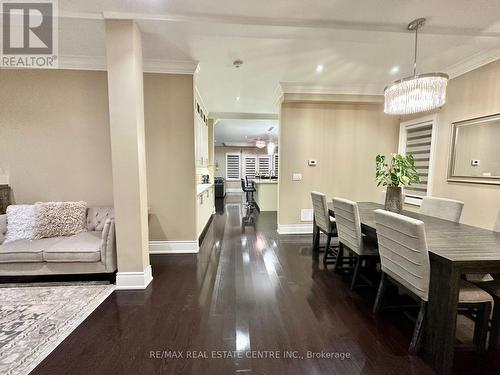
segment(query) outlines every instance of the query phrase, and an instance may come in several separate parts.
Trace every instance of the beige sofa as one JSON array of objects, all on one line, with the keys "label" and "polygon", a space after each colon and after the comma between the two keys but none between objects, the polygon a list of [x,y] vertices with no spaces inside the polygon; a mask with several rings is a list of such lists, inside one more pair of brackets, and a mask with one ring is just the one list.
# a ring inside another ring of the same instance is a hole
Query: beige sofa
[{"label": "beige sofa", "polygon": [[114,214],[112,208],[98,207],[92,207],[87,210],[87,227],[88,231],[65,237],[46,238],[37,240],[19,240],[3,244],[7,229],[7,215],[0,215],[0,276],[16,276],[35,275],[104,273],[113,274],[116,270],[116,256],[115,235]]}]

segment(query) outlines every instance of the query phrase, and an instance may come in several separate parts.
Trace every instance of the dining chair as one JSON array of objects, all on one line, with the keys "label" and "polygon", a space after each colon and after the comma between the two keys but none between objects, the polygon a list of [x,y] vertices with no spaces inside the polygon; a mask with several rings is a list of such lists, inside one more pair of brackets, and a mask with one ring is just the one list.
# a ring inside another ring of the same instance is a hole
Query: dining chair
[{"label": "dining chair", "polygon": [[478,286],[486,291],[492,295],[494,299],[494,305],[493,312],[491,320],[491,328],[489,342],[489,350],[496,351],[500,349],[500,279],[495,279],[495,280],[477,284]]},{"label": "dining chair", "polygon": [[[382,276],[373,309],[374,313],[380,312],[383,297],[388,281],[408,291],[410,296],[419,302],[420,310],[416,322],[409,350],[414,353],[419,351],[426,319],[433,319],[426,316],[426,307],[429,296],[430,264],[424,222],[419,220],[383,210],[377,209],[375,215],[377,237],[381,263]],[[485,351],[488,326],[493,300],[489,293],[462,279],[459,294],[458,310],[462,311],[466,310],[470,315],[473,311],[475,315],[474,343],[480,352]]]},{"label": "dining chair", "polygon": [[326,195],[320,192],[312,191],[311,196],[313,207],[314,222],[313,235],[313,251],[319,251],[320,234],[323,233],[327,235],[327,239],[325,248],[325,252],[323,260],[324,264],[328,264],[329,257],[336,259],[338,252],[338,246],[331,246],[331,241],[333,237],[337,237],[337,230],[335,218],[330,217],[326,199]]},{"label": "dining chair", "polygon": [[424,197],[419,211],[421,214],[459,223],[463,209],[464,202],[459,201],[445,198],[429,197]]},{"label": "dining chair", "polygon": [[500,232],[500,211],[499,211],[497,216],[496,221],[493,228],[493,231],[498,232]]},{"label": "dining chair", "polygon": [[378,261],[378,252],[376,243],[368,240],[366,236],[362,234],[358,206],[356,202],[341,198],[333,198],[333,207],[336,219],[339,242],[339,253],[336,260],[335,269],[339,269],[342,262],[344,248],[350,251],[354,254],[354,271],[351,283],[351,290],[355,288],[363,263],[366,262]]}]

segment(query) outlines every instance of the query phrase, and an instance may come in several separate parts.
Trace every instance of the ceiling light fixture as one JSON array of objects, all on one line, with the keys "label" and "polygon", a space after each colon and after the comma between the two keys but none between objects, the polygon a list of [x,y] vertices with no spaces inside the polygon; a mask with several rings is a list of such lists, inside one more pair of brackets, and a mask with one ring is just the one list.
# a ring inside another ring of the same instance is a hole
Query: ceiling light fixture
[{"label": "ceiling light fixture", "polygon": [[240,96],[237,96],[236,99],[236,101],[239,101],[240,100]]},{"label": "ceiling light fixture", "polygon": [[395,66],[390,70],[390,74],[392,74],[393,75],[398,73],[400,69],[399,66]]},{"label": "ceiling light fixture", "polygon": [[384,108],[384,112],[388,114],[401,115],[417,113],[426,111],[438,108],[444,105],[446,100],[446,87],[448,82],[449,76],[443,73],[430,73],[417,75],[417,60],[418,30],[425,24],[426,18],[420,18],[411,22],[407,27],[409,31],[415,31],[415,47],[413,76],[401,79],[386,87],[384,91],[385,103]]},{"label": "ceiling light fixture", "polygon": [[262,149],[260,148],[264,148],[266,145],[265,141],[261,140],[257,140],[255,144],[256,147]]},{"label": "ceiling light fixture", "polygon": [[322,72],[324,68],[323,65],[319,64],[321,65],[317,65],[316,70],[317,73],[321,73]]},{"label": "ceiling light fixture", "polygon": [[267,147],[267,151],[268,155],[273,155],[275,151],[276,145],[275,143],[271,141],[272,142],[268,142]]}]

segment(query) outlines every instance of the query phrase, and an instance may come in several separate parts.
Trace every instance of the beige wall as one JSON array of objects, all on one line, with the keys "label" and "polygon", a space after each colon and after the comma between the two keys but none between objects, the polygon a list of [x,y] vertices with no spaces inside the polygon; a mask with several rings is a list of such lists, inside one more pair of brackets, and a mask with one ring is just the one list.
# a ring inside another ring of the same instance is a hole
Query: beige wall
[{"label": "beige wall", "polygon": [[[106,72],[58,70],[0,70],[0,107],[0,175],[8,172],[16,203],[55,200],[85,200],[90,205],[113,205],[113,195],[110,138]],[[150,210],[150,239],[191,240],[196,239],[195,216],[193,94],[192,75],[144,74],[144,83],[147,161],[148,181],[148,203]]]},{"label": "beige wall", "polygon": [[[324,192],[329,200],[335,196],[343,197],[358,201],[378,201],[382,188],[377,188],[374,177],[375,171],[375,156],[380,153],[387,155],[398,150],[399,120],[383,114],[383,106],[378,104],[302,103],[298,102],[288,103],[284,102],[281,107],[280,130],[279,208],[278,223],[282,225],[293,224],[300,224],[300,209],[312,207],[310,193],[314,190]],[[292,181],[292,173],[301,173],[303,177],[302,181]],[[310,168],[307,163],[308,159],[317,159],[318,165]]]},{"label": "beige wall", "polygon": [[432,195],[461,200],[465,202],[464,210],[461,221],[468,224],[488,228],[492,228],[497,213],[500,208],[500,185],[487,185],[464,183],[453,183],[447,182],[447,171],[450,152],[452,123],[458,121],[499,113],[500,109],[500,60],[497,61],[453,79],[449,83],[447,93],[447,101],[445,105],[438,113],[437,152],[435,160],[434,178]]},{"label": "beige wall", "polygon": [[113,191],[106,72],[59,70],[0,70],[0,168],[8,175],[14,198],[16,203],[32,203],[36,201],[85,200],[90,205],[113,205]]},{"label": "beige wall", "polygon": [[191,241],[196,239],[196,201],[195,178],[196,174],[194,148],[193,75],[144,74],[145,98],[146,148],[148,176],[148,194],[150,214],[149,228],[151,240],[171,240],[176,241],[187,240]]}]

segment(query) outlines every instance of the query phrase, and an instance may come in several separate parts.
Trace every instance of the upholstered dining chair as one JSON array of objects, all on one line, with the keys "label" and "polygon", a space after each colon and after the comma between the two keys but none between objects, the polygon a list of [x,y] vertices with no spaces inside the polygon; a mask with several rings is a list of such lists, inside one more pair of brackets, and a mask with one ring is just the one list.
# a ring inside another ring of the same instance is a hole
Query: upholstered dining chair
[{"label": "upholstered dining chair", "polygon": [[464,204],[463,202],[456,200],[449,199],[445,198],[429,197],[424,197],[419,211],[421,214],[459,223],[460,220]]},{"label": "upholstered dining chair", "polygon": [[328,209],[326,195],[320,192],[312,191],[311,196],[313,207],[314,222],[313,235],[313,251],[319,251],[320,234],[323,233],[327,235],[327,239],[325,248],[325,252],[323,260],[324,264],[328,264],[330,258],[335,259],[338,253],[338,246],[331,246],[332,238],[337,237],[337,233],[336,222],[334,218],[330,217]]},{"label": "upholstered dining chair", "polygon": [[499,211],[497,216],[496,221],[493,228],[493,231],[498,232],[500,232],[500,211]]},{"label": "upholstered dining chair", "polygon": [[[398,214],[378,209],[375,214],[377,237],[381,263],[382,276],[373,309],[376,314],[380,309],[384,292],[388,281],[393,283],[409,292],[408,294],[420,303],[420,309],[409,350],[415,354],[419,350],[426,319],[433,319],[426,316],[426,307],[429,296],[430,266],[427,242],[424,222]],[[476,317],[474,336],[474,343],[480,352],[485,351],[488,326],[493,300],[490,295],[475,285],[462,279],[459,294],[459,310],[475,311]]]},{"label": "upholstered dining chair", "polygon": [[354,271],[351,283],[351,291],[355,287],[364,261],[378,261],[378,252],[376,243],[367,239],[362,233],[358,207],[357,203],[346,199],[338,198],[333,198],[333,207],[337,224],[337,229],[339,241],[339,254],[336,260],[335,269],[339,269],[340,264],[342,264],[343,250],[346,248],[354,254]]}]

